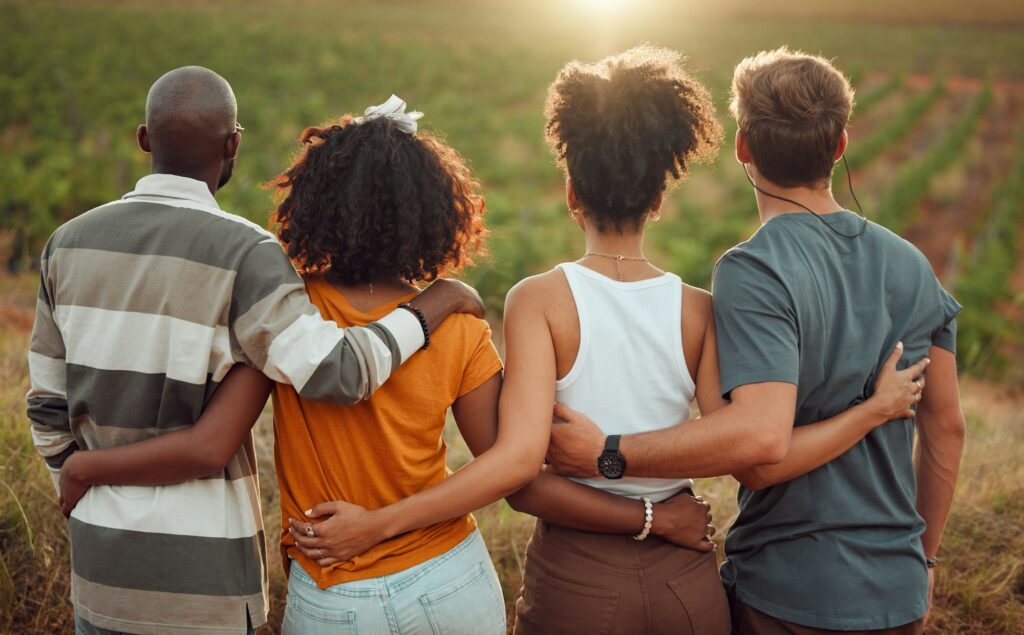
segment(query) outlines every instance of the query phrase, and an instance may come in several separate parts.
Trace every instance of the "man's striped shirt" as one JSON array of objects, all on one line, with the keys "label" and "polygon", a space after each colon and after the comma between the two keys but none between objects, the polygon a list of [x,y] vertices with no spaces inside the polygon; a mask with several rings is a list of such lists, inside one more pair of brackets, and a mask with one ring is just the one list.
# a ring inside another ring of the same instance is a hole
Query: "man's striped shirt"
[{"label": "man's striped shirt", "polygon": [[[29,355],[31,384],[27,405],[34,441],[56,480],[64,460],[76,450],[119,446],[194,425],[222,379],[236,362],[250,365],[274,380],[294,385],[302,396],[348,404],[367,397],[424,342],[419,323],[408,311],[399,310],[364,328],[341,329],[321,318],[276,238],[258,226],[221,210],[204,182],[170,175],[149,175],[120,200],[98,207],[61,226],[50,239],[41,257],[41,283]],[[267,621],[266,552],[251,434],[223,471],[198,480],[161,487],[99,486],[91,488],[75,509],[69,522],[72,551],[72,600],[79,615],[97,627],[141,633],[233,634],[246,632],[247,614],[255,627]]]}]

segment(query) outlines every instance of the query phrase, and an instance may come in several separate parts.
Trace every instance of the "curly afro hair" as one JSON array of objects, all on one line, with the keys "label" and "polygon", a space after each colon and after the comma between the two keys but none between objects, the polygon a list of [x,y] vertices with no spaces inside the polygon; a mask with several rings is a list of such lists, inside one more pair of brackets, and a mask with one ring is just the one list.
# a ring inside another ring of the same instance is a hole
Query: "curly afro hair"
[{"label": "curly afro hair", "polygon": [[546,138],[571,181],[587,216],[596,223],[598,231],[636,229],[661,193],[670,181],[677,182],[687,173],[689,162],[713,159],[723,136],[709,93],[703,85],[684,70],[679,52],[643,45],[593,64],[574,61],[566,65],[549,87],[546,108]]},{"label": "curly afro hair", "polygon": [[277,189],[278,206],[272,220],[282,243],[297,269],[305,276],[324,275],[335,283],[354,285],[396,275],[411,282],[426,281],[460,270],[483,251],[485,203],[479,192],[480,186],[458,152],[426,133],[407,134],[383,117],[357,125],[350,114],[341,119],[304,130],[299,138],[303,147],[292,166],[270,183]]}]

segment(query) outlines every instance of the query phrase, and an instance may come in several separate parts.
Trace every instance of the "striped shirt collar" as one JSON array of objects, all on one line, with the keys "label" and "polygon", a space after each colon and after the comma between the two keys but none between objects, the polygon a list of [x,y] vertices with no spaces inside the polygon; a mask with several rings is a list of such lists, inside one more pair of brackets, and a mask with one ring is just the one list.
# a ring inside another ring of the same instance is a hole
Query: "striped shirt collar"
[{"label": "striped shirt collar", "polygon": [[138,181],[134,190],[124,195],[121,200],[161,198],[183,199],[218,209],[220,209],[214,197],[210,192],[207,184],[191,178],[168,174],[149,174]]}]

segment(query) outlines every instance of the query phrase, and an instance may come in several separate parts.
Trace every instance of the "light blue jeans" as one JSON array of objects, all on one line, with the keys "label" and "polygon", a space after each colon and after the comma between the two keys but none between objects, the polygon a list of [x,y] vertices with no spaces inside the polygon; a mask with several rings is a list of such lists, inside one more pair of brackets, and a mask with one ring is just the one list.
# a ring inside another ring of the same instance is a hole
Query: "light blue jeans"
[{"label": "light blue jeans", "polygon": [[504,635],[506,631],[503,597],[489,553],[478,531],[474,531],[462,542],[447,552],[423,563],[391,575],[340,584],[321,590],[301,566],[291,563],[286,606],[281,635],[387,635]]}]

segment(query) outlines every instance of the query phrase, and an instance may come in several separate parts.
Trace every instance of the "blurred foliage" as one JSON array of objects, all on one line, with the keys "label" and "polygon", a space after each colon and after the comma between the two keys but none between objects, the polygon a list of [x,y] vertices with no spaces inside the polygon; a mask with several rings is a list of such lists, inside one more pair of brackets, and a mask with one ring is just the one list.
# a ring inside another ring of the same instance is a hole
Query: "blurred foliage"
[{"label": "blurred foliage", "polygon": [[1007,179],[996,188],[989,218],[955,287],[957,298],[966,308],[958,318],[958,347],[964,366],[972,372],[997,377],[1004,373],[1009,361],[1004,352],[1007,344],[1024,342],[1019,317],[1024,306],[1024,292],[1013,290],[1011,278],[1022,257],[1022,244],[1021,227],[1024,222],[1024,117],[1021,118],[1021,132],[1017,145],[1017,155]]},{"label": "blurred foliage", "polygon": [[[543,140],[543,105],[547,85],[567,59],[594,59],[645,40],[680,49],[716,99],[726,131],[726,141],[714,166],[695,166],[688,181],[667,196],[664,220],[651,231],[651,257],[692,284],[707,286],[715,259],[758,227],[753,197],[732,156],[735,127],[725,111],[733,64],[748,53],[785,44],[831,57],[858,85],[857,123],[902,91],[911,75],[989,77],[1001,82],[1024,80],[1024,39],[1017,28],[980,28],[949,2],[932,5],[931,20],[882,21],[877,2],[858,20],[832,21],[835,7],[782,1],[774,17],[749,2],[727,2],[719,6],[646,0],[631,3],[628,12],[613,16],[585,10],[589,1],[499,3],[470,0],[430,3],[230,2],[217,3],[179,1],[137,3],[3,3],[5,34],[0,40],[0,152],[0,256],[15,268],[28,266],[58,223],[122,195],[148,170],[148,158],[136,148],[134,133],[143,116],[146,90],[164,71],[194,63],[215,69],[233,83],[246,133],[232,183],[217,195],[223,208],[263,224],[271,213],[271,194],[261,186],[286,165],[302,128],[380,102],[393,92],[427,115],[421,125],[441,135],[467,157],[486,190],[491,255],[465,274],[497,313],[510,285],[580,251],[583,237],[565,215],[563,178]],[[936,166],[952,163],[982,112],[969,112],[941,147],[898,169],[881,218],[898,229],[911,220]],[[849,160],[855,169],[882,158],[927,116],[943,89],[937,80],[933,89],[913,95],[899,113],[870,127],[872,134],[850,147]],[[999,0],[984,0],[996,11],[1012,11]],[[797,4],[814,13],[793,19]]]},{"label": "blurred foliage", "polygon": [[913,220],[919,202],[927,193],[932,180],[962,156],[962,150],[975,133],[982,116],[992,104],[992,87],[986,84],[968,110],[950,129],[942,141],[900,168],[895,179],[882,194],[876,220],[900,234]]}]

